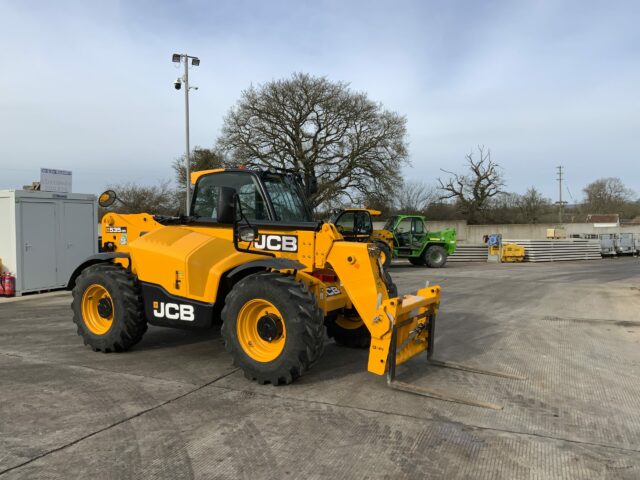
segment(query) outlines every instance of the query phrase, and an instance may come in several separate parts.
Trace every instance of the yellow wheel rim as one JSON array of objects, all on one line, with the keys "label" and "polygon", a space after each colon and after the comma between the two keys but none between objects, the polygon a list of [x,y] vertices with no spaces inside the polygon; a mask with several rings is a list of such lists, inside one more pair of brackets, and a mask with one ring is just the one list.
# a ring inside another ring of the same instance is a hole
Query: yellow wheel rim
[{"label": "yellow wheel rim", "polygon": [[96,284],[92,284],[85,290],[82,300],[82,314],[84,323],[90,332],[96,335],[104,335],[109,331],[113,323],[114,314],[113,303],[112,299],[108,291],[102,285]]},{"label": "yellow wheel rim", "polygon": [[386,261],[386,255],[384,251],[385,250],[380,249],[380,260],[382,263],[384,265]]},{"label": "yellow wheel rim", "polygon": [[335,321],[336,324],[342,328],[348,330],[354,330],[360,328],[364,323],[359,316],[348,316],[339,315]]},{"label": "yellow wheel rim", "polygon": [[253,299],[244,304],[237,317],[237,337],[242,348],[249,357],[256,361],[265,363],[275,360],[283,351],[286,341],[286,329],[283,317],[277,308],[269,301],[262,299]]}]

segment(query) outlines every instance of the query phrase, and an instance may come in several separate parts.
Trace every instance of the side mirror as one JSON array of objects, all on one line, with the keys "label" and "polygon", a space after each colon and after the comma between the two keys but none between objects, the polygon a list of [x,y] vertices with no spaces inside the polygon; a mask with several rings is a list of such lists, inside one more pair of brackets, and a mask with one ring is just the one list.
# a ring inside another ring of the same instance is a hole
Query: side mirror
[{"label": "side mirror", "polygon": [[238,227],[237,232],[237,240],[244,242],[252,242],[257,240],[259,235],[257,227],[247,225]]},{"label": "side mirror", "polygon": [[117,199],[117,196],[114,190],[108,190],[99,195],[98,201],[98,205],[104,208],[111,206]]},{"label": "side mirror", "polygon": [[216,219],[217,223],[228,224],[233,224],[236,218],[235,213],[235,200],[236,190],[231,187],[226,187],[222,186],[220,190],[217,203],[217,215]]}]

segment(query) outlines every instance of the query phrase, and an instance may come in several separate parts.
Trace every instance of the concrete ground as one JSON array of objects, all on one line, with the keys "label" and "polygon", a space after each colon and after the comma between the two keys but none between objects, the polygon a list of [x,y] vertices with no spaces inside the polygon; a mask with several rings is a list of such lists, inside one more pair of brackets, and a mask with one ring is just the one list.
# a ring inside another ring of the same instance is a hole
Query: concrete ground
[{"label": "concrete ground", "polygon": [[274,478],[484,478],[488,479],[607,478],[640,478],[640,262],[630,258],[600,261],[510,265],[452,264],[442,270],[429,270],[397,264],[391,272],[403,294],[429,281],[443,285],[443,298],[437,331],[436,357],[522,375],[524,380],[508,379],[428,366],[423,355],[398,368],[401,379],[505,406],[498,411],[424,398],[386,388],[385,379],[366,372],[367,352],[340,348],[329,342],[322,359],[310,372],[289,387],[255,386],[234,369],[215,329],[204,334],[151,327],[139,346],[124,354],[98,354],[84,347],[72,324],[68,293],[0,304],[0,479],[37,478]]}]

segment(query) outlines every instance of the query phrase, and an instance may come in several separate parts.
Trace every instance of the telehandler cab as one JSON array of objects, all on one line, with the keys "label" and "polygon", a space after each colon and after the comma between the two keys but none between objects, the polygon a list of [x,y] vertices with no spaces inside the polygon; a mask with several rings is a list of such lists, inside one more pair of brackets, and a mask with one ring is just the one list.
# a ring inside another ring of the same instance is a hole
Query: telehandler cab
[{"label": "telehandler cab", "polygon": [[[369,348],[368,371],[382,376],[386,372],[389,385],[395,388],[437,398],[493,408],[491,404],[447,396],[395,381],[395,366],[424,351],[433,352],[434,327],[440,300],[440,286],[427,286],[410,295],[398,297],[393,282],[380,261],[380,251],[374,244],[345,242],[333,224],[313,221],[297,177],[291,173],[242,169],[220,169],[194,172],[190,180],[195,184],[190,215],[178,217],[107,213],[102,220],[103,253],[90,257],[73,273],[68,286],[73,289],[73,317],[78,333],[94,351],[110,352],[126,350],[141,340],[148,324],[182,328],[205,328],[222,318],[221,335],[235,365],[242,369],[246,377],[260,383],[287,384],[306,372],[323,353],[325,330],[337,343]],[[109,191],[100,196],[100,205],[107,206],[115,201],[115,193]]]}]

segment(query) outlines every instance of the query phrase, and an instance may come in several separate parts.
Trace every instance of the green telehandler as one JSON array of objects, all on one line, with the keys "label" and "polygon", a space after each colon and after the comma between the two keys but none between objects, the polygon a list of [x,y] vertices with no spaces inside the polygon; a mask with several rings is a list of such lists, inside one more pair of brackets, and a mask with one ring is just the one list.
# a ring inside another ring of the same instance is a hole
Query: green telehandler
[{"label": "green telehandler", "polygon": [[457,245],[455,229],[446,229],[438,231],[428,231],[426,227],[426,221],[424,216],[416,215],[395,215],[388,220],[383,229],[392,233],[394,242],[393,256],[399,258],[407,258],[411,264],[418,266],[427,266],[433,268],[443,267],[446,263],[448,256],[454,253]]},{"label": "green telehandler", "polygon": [[439,268],[444,266],[449,255],[453,254],[456,248],[456,229],[448,229],[431,232],[427,231],[425,217],[418,215],[397,215],[389,218],[382,230],[374,230],[372,217],[381,215],[380,211],[361,208],[348,208],[337,211],[331,221],[347,241],[364,242],[374,243],[381,251],[381,260],[386,268],[391,264],[391,257],[400,258],[407,258],[413,265]]}]

